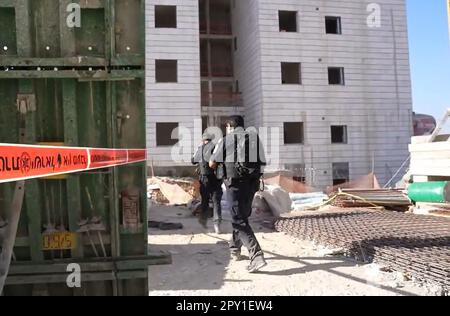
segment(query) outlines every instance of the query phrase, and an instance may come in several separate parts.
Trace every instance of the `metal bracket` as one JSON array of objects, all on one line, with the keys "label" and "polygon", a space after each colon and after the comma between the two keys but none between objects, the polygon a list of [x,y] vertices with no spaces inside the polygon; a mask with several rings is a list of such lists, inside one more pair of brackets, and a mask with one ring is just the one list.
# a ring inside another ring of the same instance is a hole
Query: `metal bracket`
[{"label": "metal bracket", "polygon": [[131,118],[129,114],[125,114],[119,111],[116,116],[117,122],[117,133],[119,137],[121,137],[122,131],[122,127],[125,120],[129,120]]},{"label": "metal bracket", "polygon": [[34,94],[18,94],[17,97],[17,108],[18,112],[22,114],[26,114],[29,112],[35,112],[36,110],[36,98]]}]

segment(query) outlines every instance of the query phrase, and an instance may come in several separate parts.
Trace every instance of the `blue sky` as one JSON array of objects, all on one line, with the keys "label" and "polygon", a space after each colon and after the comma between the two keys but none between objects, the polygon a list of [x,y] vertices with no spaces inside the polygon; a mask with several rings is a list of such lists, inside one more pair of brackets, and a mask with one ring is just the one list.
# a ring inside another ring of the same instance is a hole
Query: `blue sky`
[{"label": "blue sky", "polygon": [[414,111],[421,113],[433,115],[437,120],[441,120],[446,108],[450,108],[450,49],[447,14],[446,4],[446,0],[406,0],[408,11],[408,24],[412,81],[413,101]]}]

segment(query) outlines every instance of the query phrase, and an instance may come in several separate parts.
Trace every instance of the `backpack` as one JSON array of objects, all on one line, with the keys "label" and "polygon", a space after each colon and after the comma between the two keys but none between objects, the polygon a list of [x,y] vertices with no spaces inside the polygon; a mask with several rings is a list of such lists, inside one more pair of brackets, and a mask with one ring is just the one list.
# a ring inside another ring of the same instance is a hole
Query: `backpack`
[{"label": "backpack", "polygon": [[239,176],[243,178],[245,177],[260,178],[262,173],[262,166],[266,165],[265,161],[264,154],[260,155],[263,150],[262,145],[260,141],[259,135],[255,132],[251,131],[250,132],[246,131],[247,132],[241,134],[237,134],[236,147],[235,168]]}]

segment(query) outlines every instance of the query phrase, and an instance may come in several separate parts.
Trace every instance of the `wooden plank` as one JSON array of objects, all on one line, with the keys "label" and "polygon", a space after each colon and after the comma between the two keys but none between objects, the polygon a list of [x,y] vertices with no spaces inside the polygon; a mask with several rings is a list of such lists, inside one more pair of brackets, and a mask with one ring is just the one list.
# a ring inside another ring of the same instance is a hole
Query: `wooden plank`
[{"label": "wooden plank", "polygon": [[437,168],[433,166],[428,166],[424,165],[426,166],[412,166],[410,172],[410,174],[415,175],[413,176],[423,175],[423,176],[450,177],[450,169],[443,170],[442,168]]},{"label": "wooden plank", "polygon": [[[142,270],[147,269],[148,266],[153,265],[171,264],[172,260],[170,254],[166,253],[152,253],[151,255],[139,257],[122,258],[115,260],[109,258],[104,261],[98,261],[83,259],[77,262],[80,266],[82,272],[109,271],[117,270],[121,271],[134,270]],[[66,259],[64,260],[60,260],[53,262],[42,262],[38,263],[34,262],[29,262],[13,263],[11,266],[10,275],[26,275],[46,274],[57,273],[66,273],[67,265],[73,263],[73,260]]]},{"label": "wooden plank", "polygon": [[434,151],[426,152],[428,151],[413,152],[411,153],[411,157],[414,159],[450,159],[450,150],[448,151]]},{"label": "wooden plank", "polygon": [[[61,283],[65,283],[69,274],[66,271],[66,274],[46,274],[42,275],[22,276],[16,275],[8,277],[6,281],[6,285],[34,284],[44,284]],[[110,280],[114,280],[116,278],[112,272],[96,272],[92,273],[81,273],[81,282],[90,282]]]},{"label": "wooden plank", "polygon": [[79,0],[79,5],[80,3],[81,8],[86,9],[95,9],[104,8],[105,6],[105,0]]},{"label": "wooden plank", "polygon": [[29,78],[27,79],[50,78],[67,79],[74,78],[85,79],[91,81],[95,81],[124,80],[131,80],[134,78],[143,78],[146,73],[142,70],[134,70],[114,71],[108,72],[103,70],[91,71],[77,71],[69,70],[47,71],[43,71],[31,70],[21,71],[11,70],[6,72],[7,71],[0,72],[0,79]]},{"label": "wooden plank", "polygon": [[[81,274],[81,283],[89,282],[104,281],[112,281],[117,279],[121,280],[140,279],[144,279],[148,277],[148,273],[146,269],[146,271],[132,271],[118,272],[116,275],[112,272],[89,272]],[[17,275],[8,277],[6,281],[6,285],[36,284],[47,284],[66,283],[68,275],[67,273],[65,274],[49,274],[30,276],[19,276]]]},{"label": "wooden plank", "polygon": [[[63,106],[64,128],[64,141],[67,146],[77,146],[79,142],[78,137],[78,124],[76,94],[76,82],[73,80],[64,80],[62,84]],[[66,181],[67,203],[68,215],[69,229],[71,232],[75,232],[79,229],[78,222],[81,218],[81,192],[79,176],[75,175],[70,175]],[[82,234],[78,234],[77,245],[76,249],[72,250],[72,256],[75,258],[80,258],[84,256],[83,252]]]},{"label": "wooden plank", "polygon": [[[40,264],[26,265],[11,265],[10,276],[19,275],[31,275],[60,273],[63,274],[67,274],[67,267],[69,263],[49,264],[51,263],[39,265]],[[82,272],[110,271],[114,270],[114,264],[111,262],[96,262],[94,263],[79,263]]]},{"label": "wooden plank", "polygon": [[425,158],[421,158],[421,159],[415,157],[411,159],[411,168],[417,168],[433,166],[431,167],[436,168],[450,169],[450,159],[429,158],[429,159]]},{"label": "wooden plank", "polygon": [[[68,12],[67,14],[67,8],[69,4],[73,3],[73,0],[59,0],[60,28],[59,27],[60,34],[60,42],[61,52],[62,56],[66,56],[67,57],[76,55],[75,38],[75,28],[69,27],[68,28],[67,21]],[[57,64],[53,65],[57,67]]]},{"label": "wooden plank", "polygon": [[89,57],[85,56],[75,57],[51,58],[30,58],[10,57],[6,56],[1,59],[0,65],[8,66],[23,67],[44,67],[48,66],[57,67],[86,67],[90,66],[95,67],[104,67],[108,66],[107,60],[105,58]]},{"label": "wooden plank", "polygon": [[[112,173],[109,180],[111,189],[109,194],[110,196],[110,212],[111,234],[111,242],[113,249],[113,256],[120,257],[121,253],[120,237],[119,224],[119,204],[118,181],[118,176],[117,167],[112,168]],[[109,116],[110,120],[109,139],[109,144],[112,148],[116,148],[117,144],[117,132],[116,117],[115,117],[117,110],[116,87],[116,83],[110,83],[109,88],[107,93],[108,97],[107,109]]]},{"label": "wooden plank", "polygon": [[30,19],[31,15],[30,8],[30,2],[27,0],[16,0],[16,18],[17,50],[18,56],[23,57],[32,57],[32,48],[31,43],[32,43],[30,31]]},{"label": "wooden plank", "polygon": [[450,151],[450,142],[436,142],[434,143],[414,144],[409,145],[409,148],[410,152],[418,152],[427,151],[425,152],[434,151]]},{"label": "wooden plank", "polygon": [[[32,260],[43,260],[42,243],[42,236],[41,232],[42,226],[42,203],[38,180],[29,180],[26,185],[25,196],[26,213],[28,229],[28,242],[30,249],[30,255]],[[36,129],[37,123],[37,119],[36,112],[27,112],[25,119],[25,141],[29,144],[35,144],[37,141]],[[24,94],[34,94],[32,80],[19,80],[19,93]]]},{"label": "wooden plank", "polygon": [[0,7],[15,7],[17,1],[15,0],[2,0],[1,4],[0,2]]},{"label": "wooden plank", "polygon": [[105,22],[106,26],[105,37],[105,54],[108,59],[111,59],[113,55],[114,57],[115,51],[115,29],[114,25],[115,17],[115,7],[114,0],[108,0],[105,4]]}]

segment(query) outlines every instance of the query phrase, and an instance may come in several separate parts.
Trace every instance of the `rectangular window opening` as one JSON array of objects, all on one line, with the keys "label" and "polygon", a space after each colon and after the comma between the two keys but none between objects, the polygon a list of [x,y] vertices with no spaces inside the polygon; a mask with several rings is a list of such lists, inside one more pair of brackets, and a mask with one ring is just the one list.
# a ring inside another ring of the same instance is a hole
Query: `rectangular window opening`
[{"label": "rectangular window opening", "polygon": [[285,122],[284,125],[284,144],[303,144],[304,140],[304,126],[303,122]]},{"label": "rectangular window opening", "polygon": [[297,26],[297,12],[295,11],[279,11],[279,31],[282,32],[297,32],[298,27]]},{"label": "rectangular window opening", "polygon": [[326,17],[325,19],[326,29],[326,33],[329,34],[342,34],[341,25],[341,18],[339,17]]},{"label": "rectangular window opening", "polygon": [[282,84],[301,84],[301,64],[299,63],[283,62],[281,64],[282,80]]},{"label": "rectangular window opening", "polygon": [[348,141],[347,136],[347,126],[343,125],[341,126],[331,126],[331,140],[333,144],[347,144]]},{"label": "rectangular window opening", "polygon": [[164,5],[156,5],[155,8],[155,28],[177,28],[177,8],[176,6]]},{"label": "rectangular window opening", "polygon": [[340,67],[329,67],[328,70],[328,74],[329,84],[332,85],[345,85],[344,68]]},{"label": "rectangular window opening", "polygon": [[178,135],[176,138],[172,139],[172,134],[174,130],[178,129],[179,125],[178,123],[157,123],[156,126],[156,140],[157,146],[172,146],[178,143],[179,139],[178,140]]},{"label": "rectangular window opening", "polygon": [[155,63],[155,78],[157,83],[175,83],[179,80],[178,79],[177,60],[156,60]]}]

